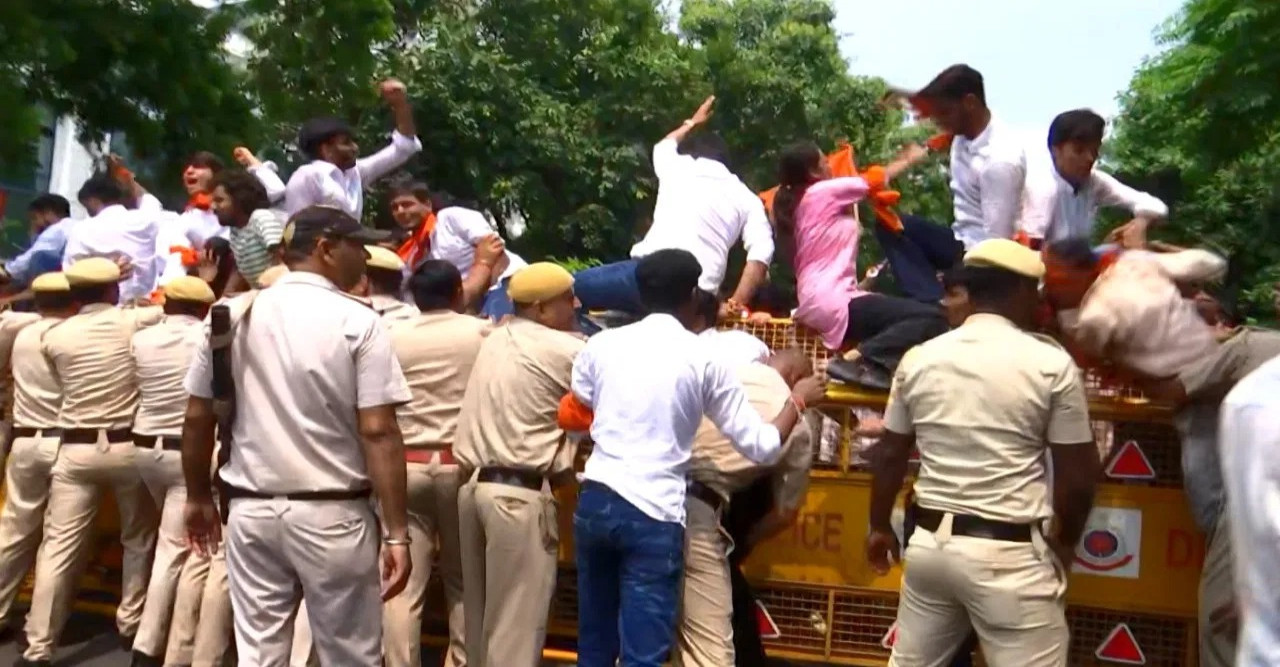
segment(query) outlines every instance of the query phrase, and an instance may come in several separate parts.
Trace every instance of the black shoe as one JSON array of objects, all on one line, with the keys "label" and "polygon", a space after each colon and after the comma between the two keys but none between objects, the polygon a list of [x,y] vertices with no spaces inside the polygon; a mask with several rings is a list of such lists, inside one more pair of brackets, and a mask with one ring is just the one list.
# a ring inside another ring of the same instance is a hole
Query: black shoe
[{"label": "black shoe", "polygon": [[121,650],[128,652],[132,652],[135,635],[119,635],[118,639]]},{"label": "black shoe", "polygon": [[140,651],[132,651],[131,667],[163,667],[163,659],[152,657]]},{"label": "black shoe", "polygon": [[879,367],[861,360],[852,361],[841,359],[833,359],[828,362],[827,373],[830,379],[845,384],[857,385],[874,390],[887,391],[891,384],[891,378],[887,372]]}]

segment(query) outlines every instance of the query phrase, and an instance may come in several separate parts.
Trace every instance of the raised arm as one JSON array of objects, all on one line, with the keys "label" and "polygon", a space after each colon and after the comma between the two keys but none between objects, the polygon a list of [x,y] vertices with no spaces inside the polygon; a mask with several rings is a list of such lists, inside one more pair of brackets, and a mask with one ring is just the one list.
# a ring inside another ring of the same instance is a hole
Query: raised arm
[{"label": "raised arm", "polygon": [[702,104],[691,117],[667,134],[653,149],[653,164],[655,172],[660,180],[674,174],[680,161],[692,159],[679,154],[677,149],[680,141],[691,131],[696,127],[706,122],[712,116],[712,106],[716,97],[710,96]]},{"label": "raised arm", "polygon": [[269,203],[276,204],[284,198],[286,186],[276,171],[274,163],[262,163],[247,147],[236,147],[233,152],[233,159],[257,178],[266,191]]},{"label": "raised arm", "polygon": [[408,99],[406,85],[395,79],[388,79],[380,84],[380,93],[393,114],[395,121],[395,130],[390,144],[377,152],[357,160],[356,167],[359,171],[363,184],[366,186],[399,167],[423,148],[417,136],[412,107]]}]

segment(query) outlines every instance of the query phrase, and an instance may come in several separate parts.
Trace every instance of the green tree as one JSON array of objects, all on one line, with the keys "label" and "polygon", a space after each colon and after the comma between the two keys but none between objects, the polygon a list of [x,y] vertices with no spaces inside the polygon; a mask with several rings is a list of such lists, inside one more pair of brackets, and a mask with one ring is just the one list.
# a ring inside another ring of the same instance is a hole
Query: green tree
[{"label": "green tree", "polygon": [[1262,0],[1190,0],[1164,27],[1159,38],[1166,50],[1140,67],[1122,98],[1122,111],[1108,152],[1121,171],[1170,200],[1172,211],[1168,234],[1178,241],[1214,247],[1227,254],[1231,262],[1226,288],[1256,315],[1269,314],[1270,283],[1280,276],[1280,247],[1270,241],[1280,237],[1280,91],[1274,83],[1280,60],[1280,4]]}]

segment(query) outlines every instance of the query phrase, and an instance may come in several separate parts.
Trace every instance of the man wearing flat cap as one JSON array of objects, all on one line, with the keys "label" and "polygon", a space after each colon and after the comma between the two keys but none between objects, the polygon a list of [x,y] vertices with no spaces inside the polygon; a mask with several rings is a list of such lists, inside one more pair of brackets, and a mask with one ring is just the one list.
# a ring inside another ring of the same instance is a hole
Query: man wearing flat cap
[{"label": "man wearing flat cap", "polygon": [[[1038,302],[1038,282],[1046,272],[1038,254],[1010,240],[994,239],[980,242],[965,255],[966,283],[974,313],[959,327],[909,351],[896,371],[884,419],[885,435],[872,451],[873,481],[867,556],[878,573],[886,574],[900,550],[889,519],[905,476],[911,449],[919,449],[920,469],[914,486],[916,527],[907,546],[898,617],[898,636],[889,664],[904,667],[946,664],[969,633],[971,621],[988,664],[1034,667],[1065,667],[1069,648],[1064,599],[1069,565],[1091,509],[1100,463],[1089,422],[1082,375],[1068,354],[1048,337],[1032,334]],[[1045,460],[1046,447],[1053,460],[1052,500]]]},{"label": "man wearing flat cap", "polygon": [[412,108],[409,102],[405,85],[396,79],[389,79],[380,83],[380,93],[395,117],[395,130],[390,144],[374,154],[359,158],[359,147],[354,140],[354,131],[346,122],[334,117],[313,118],[305,122],[299,131],[298,149],[312,161],[296,169],[287,183],[285,194],[285,208],[290,217],[309,206],[324,205],[337,207],[359,221],[362,217],[364,188],[399,167],[423,148],[417,137]]},{"label": "man wearing flat cap", "polygon": [[370,245],[365,248],[367,253],[366,268],[368,287],[368,297],[371,305],[385,324],[389,325],[411,319],[420,313],[415,306],[402,300],[404,280],[404,261],[393,251],[382,246]]},{"label": "man wearing flat cap", "polygon": [[10,619],[12,608],[22,582],[34,561],[41,539],[44,514],[49,495],[52,470],[58,454],[58,437],[50,431],[56,427],[62,398],[57,380],[41,352],[41,338],[48,329],[74,314],[75,308],[70,296],[70,286],[61,272],[39,274],[30,285],[38,315],[17,331],[12,341],[13,415],[12,437],[4,479],[5,501],[0,509],[0,619]]},{"label": "man wearing flat cap", "polygon": [[521,269],[512,275],[508,290],[515,307],[515,316],[488,335],[480,348],[463,400],[453,454],[470,479],[460,490],[458,500],[465,603],[466,656],[470,667],[536,667],[540,665],[549,605],[554,588],[559,541],[557,508],[551,485],[572,477],[575,446],[567,441],[557,422],[558,399],[568,391],[573,361],[585,342],[574,334],[577,301],[573,293],[573,277],[560,266],[542,261]]},{"label": "man wearing flat cap", "polygon": [[[315,206],[294,214],[283,233],[284,261],[291,269],[269,289],[258,292],[242,316],[232,319],[231,370],[237,386],[229,462],[218,471],[229,506],[224,543],[238,658],[243,664],[278,665],[288,661],[293,637],[290,626],[301,601],[306,600],[317,657],[322,664],[361,667],[381,666],[381,602],[402,590],[410,571],[405,499],[405,460],[395,410],[411,396],[384,327],[371,307],[347,293],[365,276],[366,245],[378,243],[388,234],[366,228],[339,209]],[[223,522],[214,503],[210,473],[214,444],[212,345],[207,337],[198,343],[185,384],[190,395],[183,430],[183,464],[187,493],[186,521],[189,538],[204,553],[218,546]],[[370,498],[375,496],[381,511],[381,523],[373,515]]]},{"label": "man wearing flat cap", "polygon": [[124,549],[122,595],[116,616],[122,643],[130,647],[141,619],[151,553],[156,536],[156,509],[145,491],[135,463],[138,453],[131,431],[139,400],[138,383],[132,374],[120,370],[132,368],[131,339],[138,330],[161,319],[160,308],[118,308],[120,272],[117,262],[97,256],[74,261],[64,273],[78,313],[44,332],[41,352],[56,375],[63,398],[56,425],[62,429],[60,451],[53,469],[43,545],[36,562],[36,582],[26,628],[28,645],[23,657],[29,662],[50,661],[74,597],[80,563],[92,532],[93,522],[107,487],[112,488],[120,514],[121,540]]},{"label": "man wearing flat cap", "polygon": [[160,514],[160,525],[143,614],[134,643],[135,666],[174,664],[165,660],[167,646],[185,647],[186,659],[175,660],[177,664],[190,664],[199,609],[174,609],[179,576],[191,552],[187,545],[183,517],[186,495],[181,466],[181,433],[188,397],[183,385],[195,348],[203,334],[203,320],[215,298],[212,287],[195,276],[178,276],[163,286],[165,316],[159,323],[135,333],[132,340],[132,370],[138,384],[140,401],[133,428],[133,440],[138,449],[136,462],[140,475]]}]

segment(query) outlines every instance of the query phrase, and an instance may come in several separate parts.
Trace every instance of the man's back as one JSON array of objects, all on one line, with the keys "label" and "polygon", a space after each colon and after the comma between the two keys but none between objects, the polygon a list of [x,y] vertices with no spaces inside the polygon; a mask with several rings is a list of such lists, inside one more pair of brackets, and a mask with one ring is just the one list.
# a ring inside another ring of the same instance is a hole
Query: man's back
[{"label": "man's back", "polygon": [[482,345],[492,326],[487,320],[447,311],[434,311],[416,315],[390,325],[393,344],[413,397],[409,403],[398,408],[397,414],[406,446],[452,445],[456,434],[459,414],[469,379]]},{"label": "man's back", "polygon": [[201,321],[193,317],[182,315],[167,316],[159,323],[135,333],[131,342],[131,350],[134,360],[134,370],[139,392],[139,405],[133,430],[141,435],[180,435],[187,404],[187,395],[183,385],[191,359],[203,329]]},{"label": "man's back", "polygon": [[100,303],[86,306],[76,315],[49,329],[43,336],[42,345],[44,353],[56,370],[64,396],[59,425],[69,428],[117,429],[131,427],[138,400],[137,382],[127,370],[133,367],[129,341],[137,330],[158,320],[161,314],[158,308],[126,309]]},{"label": "man's back", "polygon": [[125,303],[148,296],[156,284],[164,260],[157,255],[157,239],[160,233],[160,227],[156,216],[147,212],[126,209],[118,204],[102,209],[97,216],[77,223],[70,234],[64,250],[63,261],[64,270],[77,260],[94,255],[112,258],[127,257],[132,267],[132,275],[120,283],[120,302]]}]

